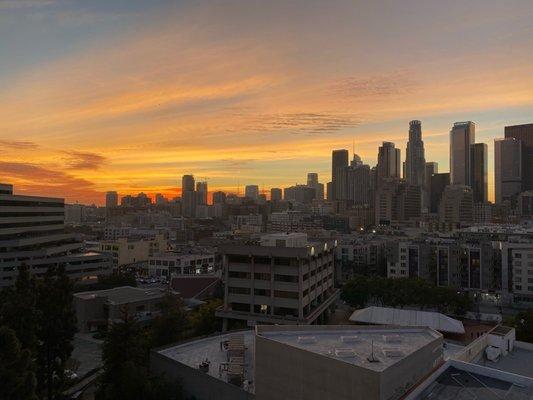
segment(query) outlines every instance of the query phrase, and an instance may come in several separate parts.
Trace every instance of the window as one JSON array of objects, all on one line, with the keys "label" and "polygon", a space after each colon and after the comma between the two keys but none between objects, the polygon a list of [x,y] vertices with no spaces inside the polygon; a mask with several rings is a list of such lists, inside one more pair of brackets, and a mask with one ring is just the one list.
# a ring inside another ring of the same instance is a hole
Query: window
[{"label": "window", "polygon": [[271,293],[271,291],[267,289],[259,289],[255,288],[254,291],[254,295],[259,296],[265,296],[269,297]]},{"label": "window", "polygon": [[254,279],[257,280],[263,280],[270,281],[271,277],[272,276],[268,273],[254,273]]},{"label": "window", "polygon": [[251,274],[248,272],[233,271],[229,271],[228,275],[229,275],[230,278],[246,279],[250,279],[251,278]]},{"label": "window", "polygon": [[293,292],[276,290],[274,292],[274,296],[280,298],[298,299],[299,297],[299,293],[297,292]]},{"label": "window", "polygon": [[298,276],[287,275],[275,274],[274,276],[274,280],[280,282],[284,282],[297,283],[298,281]]},{"label": "window", "polygon": [[515,290],[522,290],[522,286],[520,285],[515,285]]},{"label": "window", "polygon": [[228,287],[228,293],[236,294],[240,294],[249,295],[251,291],[250,288],[232,287]]}]

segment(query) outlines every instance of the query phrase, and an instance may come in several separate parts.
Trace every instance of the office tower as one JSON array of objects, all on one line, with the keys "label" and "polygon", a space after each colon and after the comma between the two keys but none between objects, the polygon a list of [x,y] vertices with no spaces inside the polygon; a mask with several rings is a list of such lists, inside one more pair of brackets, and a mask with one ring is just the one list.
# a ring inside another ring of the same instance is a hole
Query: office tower
[{"label": "office tower", "polygon": [[195,180],[193,175],[183,175],[182,180],[182,192],[188,191],[192,191],[191,192],[195,190]]},{"label": "office tower", "polygon": [[354,158],[348,167],[343,168],[339,176],[341,191],[339,194],[339,200],[343,200],[350,205],[367,205],[371,204],[372,193],[371,192],[371,171],[369,166],[362,163],[361,159],[358,155],[354,154]]},{"label": "office tower", "polygon": [[329,202],[330,201],[333,199],[333,186],[332,182],[327,182],[326,187],[326,198]]},{"label": "office tower", "polygon": [[196,214],[196,202],[195,181],[193,175],[184,175],[182,178],[182,215],[186,217],[194,217]]},{"label": "office tower", "polygon": [[507,126],[505,128],[505,138],[514,138],[521,141],[522,178],[522,184],[521,191],[533,190],[533,124],[523,124],[525,125]]},{"label": "office tower", "polygon": [[522,190],[522,142],[516,138],[510,137],[502,139],[495,139],[495,201],[498,205],[504,201],[514,201]]},{"label": "office tower", "polygon": [[425,180],[424,185],[425,199],[423,199],[423,206],[429,210],[431,207],[431,179],[432,175],[438,173],[438,162],[425,162]]},{"label": "office tower", "polygon": [[306,185],[293,185],[295,186],[288,187],[284,189],[284,200],[303,204],[307,204],[311,203],[316,196],[316,192],[315,189],[310,187]]},{"label": "office tower", "polygon": [[107,192],[106,193],[106,208],[113,208],[118,206],[118,195],[116,191],[109,191]]},{"label": "office tower", "polygon": [[213,204],[224,204],[226,201],[226,195],[224,192],[220,191],[217,191],[213,193]]},{"label": "office tower", "polygon": [[473,191],[469,186],[463,185],[450,185],[445,188],[439,207],[439,219],[441,223],[450,224],[456,226],[471,223],[473,220]]},{"label": "office tower", "polygon": [[273,201],[278,201],[282,200],[282,189],[280,188],[271,188],[270,199]]},{"label": "office tower", "polygon": [[208,194],[208,183],[205,181],[201,182],[197,182],[196,185],[196,198],[197,204],[205,205],[207,204]]},{"label": "office tower", "polygon": [[258,185],[246,185],[245,188],[245,197],[250,199],[257,200],[259,195],[259,189]]},{"label": "office tower", "polygon": [[471,146],[471,177],[470,181],[473,192],[474,203],[483,203],[488,201],[488,169],[487,165],[488,157],[488,149],[486,143],[476,143]]},{"label": "office tower", "polygon": [[375,199],[375,225],[389,225],[409,222],[413,222],[419,219],[421,215],[421,187],[417,185],[412,185],[403,181],[391,181],[377,188]]},{"label": "office tower", "polygon": [[408,183],[424,187],[425,181],[425,174],[426,166],[424,150],[424,143],[422,139],[421,121],[414,120],[409,122],[409,139],[407,143],[406,155],[405,172],[404,178]]},{"label": "office tower", "polygon": [[349,155],[348,150],[343,149],[339,150],[332,150],[332,175],[331,198],[328,200],[338,200],[338,195],[341,190],[341,186],[338,177],[342,172],[342,169],[348,165],[348,161]]},{"label": "office tower", "polygon": [[382,146],[380,146],[378,152],[377,174],[376,179],[379,187],[382,183],[391,179],[396,180],[400,180],[400,174],[401,154],[400,149],[396,149],[394,143],[388,142],[383,142]]},{"label": "office tower", "polygon": [[307,186],[314,189],[315,191],[315,198],[319,200],[323,200],[324,198],[324,185],[318,182],[318,174],[316,173],[308,173],[307,178]]},{"label": "office tower", "polygon": [[474,122],[469,121],[467,122],[458,122],[454,124],[450,132],[450,176],[452,185],[464,185],[471,186],[472,168],[472,156],[471,147],[475,141],[475,126]]},{"label": "office tower", "polygon": [[39,277],[43,276],[49,267],[64,266],[67,275],[73,280],[83,280],[111,274],[112,269],[111,257],[100,253],[83,251],[84,244],[79,241],[75,233],[67,233],[64,228],[65,210],[64,200],[60,198],[55,198],[20,195],[13,194],[11,185],[0,184],[0,208],[2,212],[2,218],[0,222],[0,275],[0,289],[14,285],[21,265],[25,264],[31,274]]},{"label": "office tower", "polygon": [[430,177],[429,204],[429,211],[432,213],[439,213],[439,205],[443,194],[445,189],[450,183],[450,173],[435,173]]}]

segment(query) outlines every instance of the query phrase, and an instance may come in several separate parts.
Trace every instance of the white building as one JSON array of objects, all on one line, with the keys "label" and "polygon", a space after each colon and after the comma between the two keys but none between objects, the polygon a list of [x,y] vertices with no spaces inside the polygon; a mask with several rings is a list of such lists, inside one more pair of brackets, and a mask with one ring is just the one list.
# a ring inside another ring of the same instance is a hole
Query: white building
[{"label": "white building", "polygon": [[215,269],[215,255],[212,253],[199,253],[195,254],[167,251],[167,252],[155,254],[154,256],[150,257],[148,264],[148,272],[149,276],[165,277],[169,278],[174,275],[189,275],[213,273]]}]

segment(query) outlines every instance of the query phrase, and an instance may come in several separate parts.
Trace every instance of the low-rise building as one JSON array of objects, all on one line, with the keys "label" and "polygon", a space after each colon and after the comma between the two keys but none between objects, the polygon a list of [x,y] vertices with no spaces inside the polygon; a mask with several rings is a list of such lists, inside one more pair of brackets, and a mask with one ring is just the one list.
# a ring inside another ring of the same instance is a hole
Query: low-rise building
[{"label": "low-rise building", "polygon": [[150,320],[158,311],[159,305],[165,295],[164,291],[157,289],[148,289],[125,286],[106,290],[91,291],[76,293],[74,295],[74,307],[76,314],[78,331],[82,333],[94,331],[107,328],[112,323],[123,320],[126,314],[130,317],[134,317],[140,320]]},{"label": "low-rise building", "polygon": [[100,244],[99,251],[111,254],[115,268],[116,268],[148,261],[151,257],[160,252],[167,250],[168,242],[164,235],[158,234],[151,238],[134,239],[132,238],[120,238],[116,240],[102,241]]},{"label": "low-rise building", "polygon": [[213,273],[215,268],[215,255],[212,253],[185,253],[174,251],[165,251],[167,252],[157,253],[149,258],[147,270],[149,276],[164,277],[168,279],[173,276],[204,274]]}]

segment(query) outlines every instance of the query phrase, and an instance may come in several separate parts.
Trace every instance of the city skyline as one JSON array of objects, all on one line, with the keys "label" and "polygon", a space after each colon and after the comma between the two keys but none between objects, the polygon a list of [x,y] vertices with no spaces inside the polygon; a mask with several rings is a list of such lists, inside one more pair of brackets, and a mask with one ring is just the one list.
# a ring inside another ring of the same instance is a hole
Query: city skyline
[{"label": "city skyline", "polygon": [[533,11],[530,1],[513,1],[513,8],[495,1],[473,1],[468,4],[413,1],[391,4],[341,2],[325,3],[228,2],[223,5],[133,1],[115,3],[47,1],[1,1],[0,34],[12,38],[8,46],[1,48],[0,93],[0,143],[3,153],[0,169],[19,193],[64,197],[70,202],[105,204],[105,192],[115,190],[121,195],[141,193],[179,196],[181,175],[194,174],[199,181],[207,177],[210,191],[244,192],[244,185],[257,184],[260,189],[305,183],[308,171],[318,173],[321,184],[331,178],[331,150],[354,147],[365,163],[374,167],[382,141],[394,142],[405,162],[409,120],[421,120],[426,162],[438,161],[440,173],[449,171],[449,130],[455,121],[476,122],[476,142],[488,144],[489,200],[494,201],[494,139],[504,137],[504,126],[530,123],[533,88],[530,24]]}]

